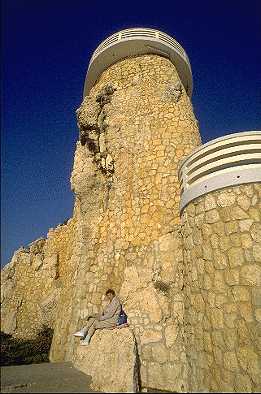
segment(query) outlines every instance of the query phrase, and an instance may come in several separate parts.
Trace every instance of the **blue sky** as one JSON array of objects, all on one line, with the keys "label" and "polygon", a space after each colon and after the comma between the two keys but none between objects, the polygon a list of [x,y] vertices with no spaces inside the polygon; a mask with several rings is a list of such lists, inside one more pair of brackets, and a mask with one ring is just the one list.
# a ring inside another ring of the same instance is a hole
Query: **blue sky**
[{"label": "blue sky", "polygon": [[2,47],[1,154],[2,187],[1,196],[1,220],[2,266],[9,261],[14,251],[40,237],[46,237],[49,228],[57,226],[72,215],[74,197],[71,191],[69,182],[75,146],[78,136],[75,113],[81,102],[84,80],[90,56],[100,42],[109,35],[121,29],[141,26],[159,29],[175,37],[185,49],[190,59],[194,82],[194,90],[192,100],[196,116],[199,122],[203,143],[228,133],[250,130],[261,130],[261,2],[252,0],[168,1],[153,2],[148,0],[132,2],[67,0],[2,0]]}]

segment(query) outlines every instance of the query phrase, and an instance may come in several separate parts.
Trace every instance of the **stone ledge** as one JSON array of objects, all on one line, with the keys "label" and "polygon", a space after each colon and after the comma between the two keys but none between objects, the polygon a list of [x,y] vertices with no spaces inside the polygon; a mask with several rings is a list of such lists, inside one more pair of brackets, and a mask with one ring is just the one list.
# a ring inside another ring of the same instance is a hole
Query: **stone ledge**
[{"label": "stone ledge", "polygon": [[88,375],[92,376],[91,388],[96,391],[103,392],[139,392],[139,363],[136,342],[134,335],[131,329],[127,327],[121,329],[109,330],[105,329],[96,331],[92,338],[91,343],[87,346],[77,346],[73,359],[73,363],[76,368]]}]

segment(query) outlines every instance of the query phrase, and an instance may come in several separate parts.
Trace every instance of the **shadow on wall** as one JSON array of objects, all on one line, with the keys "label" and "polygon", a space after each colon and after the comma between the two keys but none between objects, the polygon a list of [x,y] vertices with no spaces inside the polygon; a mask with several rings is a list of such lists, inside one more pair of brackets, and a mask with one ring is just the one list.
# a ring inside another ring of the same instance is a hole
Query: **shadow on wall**
[{"label": "shadow on wall", "polygon": [[51,345],[53,334],[53,329],[45,327],[38,333],[37,338],[25,340],[16,338],[13,338],[11,334],[0,332],[1,348],[1,355],[0,366],[27,364],[36,363],[49,362],[49,352]]}]

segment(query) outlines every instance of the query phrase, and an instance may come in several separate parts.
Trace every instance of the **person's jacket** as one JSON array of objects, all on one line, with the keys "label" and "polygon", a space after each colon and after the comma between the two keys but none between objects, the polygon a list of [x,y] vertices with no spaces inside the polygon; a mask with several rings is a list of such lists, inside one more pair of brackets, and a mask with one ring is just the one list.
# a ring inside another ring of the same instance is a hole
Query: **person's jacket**
[{"label": "person's jacket", "polygon": [[100,322],[101,321],[111,319],[117,322],[121,311],[121,304],[119,298],[116,296],[114,296],[114,297],[110,303],[105,307],[102,313],[99,317]]}]

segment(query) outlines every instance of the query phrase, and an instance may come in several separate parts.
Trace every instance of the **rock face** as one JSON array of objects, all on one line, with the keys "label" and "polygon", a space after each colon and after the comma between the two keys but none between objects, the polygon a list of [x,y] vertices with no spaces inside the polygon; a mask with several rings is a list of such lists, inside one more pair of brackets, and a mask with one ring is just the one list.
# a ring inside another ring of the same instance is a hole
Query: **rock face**
[{"label": "rock face", "polygon": [[96,331],[89,346],[86,347],[78,345],[73,360],[75,367],[87,374],[92,376],[91,388],[95,391],[102,392],[139,392],[139,360],[136,343],[132,330],[128,328],[108,330],[100,330]]},{"label": "rock face", "polygon": [[71,254],[71,247],[74,237],[74,231],[75,225],[74,220],[71,220],[65,225],[58,226],[55,230],[50,230],[46,239],[40,239],[33,242],[26,248],[20,248],[14,255],[10,263],[5,266],[1,272],[1,330],[7,334],[11,334],[15,337],[23,339],[36,338],[38,333],[46,328],[54,328],[57,308],[61,292],[64,285],[69,278],[68,268],[66,264]]}]

